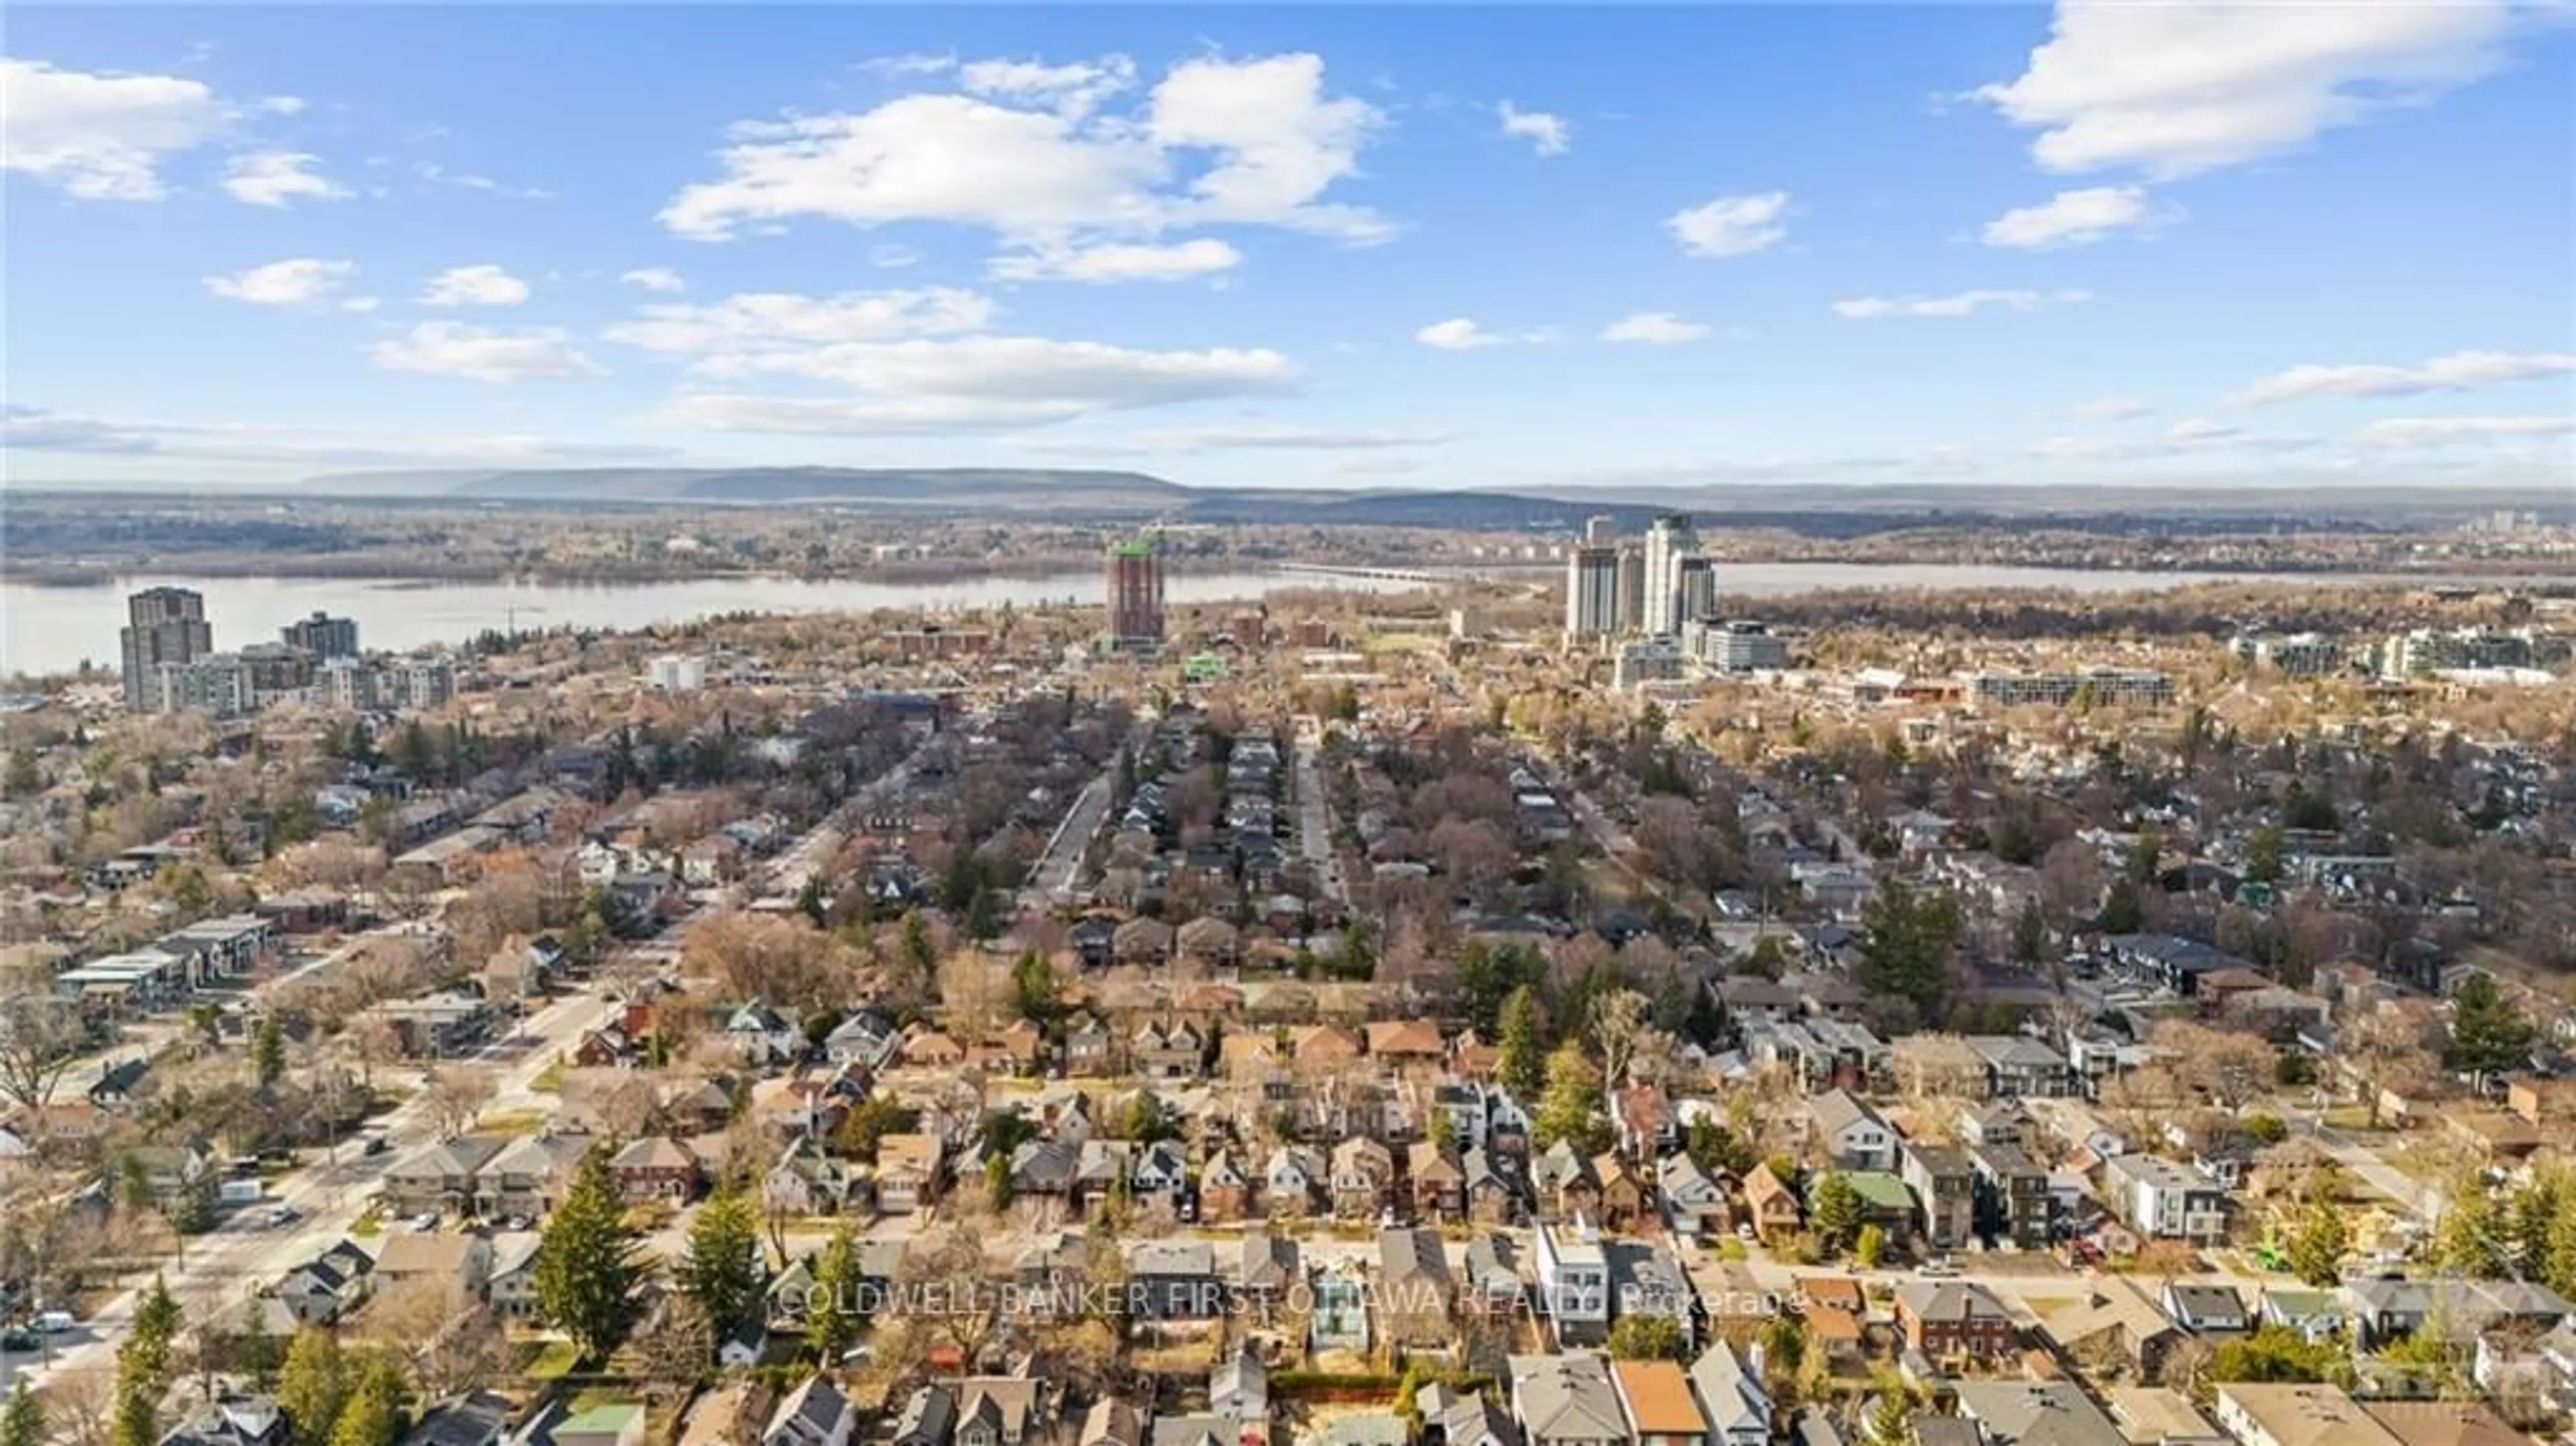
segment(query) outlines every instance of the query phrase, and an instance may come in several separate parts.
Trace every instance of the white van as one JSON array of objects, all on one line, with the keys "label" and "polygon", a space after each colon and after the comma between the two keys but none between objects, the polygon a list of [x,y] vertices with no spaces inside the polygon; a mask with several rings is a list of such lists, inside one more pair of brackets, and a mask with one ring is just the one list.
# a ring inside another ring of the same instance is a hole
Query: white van
[{"label": "white van", "polygon": [[77,1323],[75,1319],[68,1311],[54,1310],[37,1313],[30,1322],[30,1328],[39,1334],[59,1334],[75,1330]]}]

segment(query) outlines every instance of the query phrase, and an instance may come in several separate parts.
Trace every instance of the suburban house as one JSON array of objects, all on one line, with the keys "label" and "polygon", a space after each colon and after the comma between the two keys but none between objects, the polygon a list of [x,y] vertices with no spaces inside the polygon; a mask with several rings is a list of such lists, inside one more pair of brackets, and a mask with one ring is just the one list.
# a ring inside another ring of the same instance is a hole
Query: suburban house
[{"label": "suburban house", "polygon": [[1890,1171],[1895,1165],[1896,1132],[1872,1107],[1839,1087],[1812,1098],[1805,1103],[1813,1147],[1836,1169]]},{"label": "suburban house", "polygon": [[1453,1333],[1450,1320],[1454,1299],[1454,1285],[1439,1232],[1429,1227],[1381,1230],[1379,1238],[1379,1266],[1376,1284],[1380,1299],[1379,1318],[1381,1339],[1401,1349],[1439,1349],[1447,1345]]},{"label": "suburban house", "polygon": [[1631,1446],[1630,1427],[1605,1358],[1591,1351],[1554,1355],[1508,1357],[1511,1408],[1527,1446]]},{"label": "suburban house", "polygon": [[608,1171],[629,1203],[661,1198],[682,1203],[693,1197],[700,1183],[701,1165],[694,1153],[682,1142],[667,1136],[647,1136],[628,1143],[609,1159]]},{"label": "suburban house", "polygon": [[2123,1222],[2146,1237],[2211,1242],[2224,1236],[2227,1217],[2226,1194],[2218,1184],[2197,1169],[2153,1156],[2133,1153],[2113,1156],[2102,1163],[2107,1192],[2116,1213]]},{"label": "suburban house", "polygon": [[1773,1405],[1759,1373],[1734,1345],[1722,1339],[1711,1344],[1691,1365],[1690,1377],[1706,1416],[1710,1442],[1715,1446],[1766,1446],[1773,1433]]},{"label": "suburban house", "polygon": [[1934,1283],[1914,1282],[1898,1289],[1893,1317],[1905,1342],[1935,1361],[1964,1355],[1988,1359],[2000,1358],[2018,1345],[2018,1329],[2008,1309],[1982,1286],[1952,1281]]},{"label": "suburban house", "polygon": [[2130,1446],[2131,1439],[2071,1381],[1978,1380],[1957,1382],[1959,1417],[1973,1424],[1980,1440],[1995,1446]]},{"label": "suburban house", "polygon": [[809,1377],[781,1400],[761,1436],[761,1446],[848,1446],[858,1414],[849,1399],[825,1377],[819,1374]]},{"label": "suburban house", "polygon": [[1924,1243],[1936,1250],[1949,1251],[1965,1247],[1974,1233],[1975,1170],[1966,1153],[1954,1148],[1907,1141],[1901,1147],[1899,1177],[1912,1190],[1918,1207]]},{"label": "suburban house", "polygon": [[466,1214],[474,1208],[479,1171],[511,1142],[507,1137],[496,1135],[463,1135],[427,1145],[395,1164],[386,1172],[383,1197],[388,1207],[398,1214],[427,1213]]},{"label": "suburban house", "polygon": [[1678,1363],[1664,1359],[1620,1360],[1611,1365],[1612,1378],[1635,1446],[1708,1446],[1710,1425],[1695,1399],[1690,1380]]},{"label": "suburban house", "polygon": [[2216,1423],[2243,1446],[2406,1446],[2400,1438],[2380,1424],[2339,1386],[2310,1383],[2227,1383],[2217,1387],[2212,1415]]},{"label": "suburban house", "polygon": [[1565,1235],[1543,1222],[1538,1228],[1534,1249],[1540,1302],[1553,1323],[1559,1343],[1595,1343],[1607,1338],[1613,1310],[1608,1258],[1598,1238],[1581,1226]]}]

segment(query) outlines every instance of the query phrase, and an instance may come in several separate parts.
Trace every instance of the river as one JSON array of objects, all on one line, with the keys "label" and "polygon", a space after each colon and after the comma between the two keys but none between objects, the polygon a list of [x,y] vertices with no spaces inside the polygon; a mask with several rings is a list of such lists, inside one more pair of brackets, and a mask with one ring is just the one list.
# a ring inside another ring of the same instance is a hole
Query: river
[{"label": "river", "polygon": [[[86,660],[112,672],[117,664],[125,594],[152,585],[174,585],[202,592],[218,649],[277,639],[282,626],[318,610],[356,620],[364,647],[395,650],[458,642],[486,629],[632,628],[736,612],[801,613],[903,608],[936,613],[1011,603],[1017,607],[1100,601],[1101,577],[1088,571],[1041,577],[980,576],[912,583],[749,577],[610,584],[444,583],[139,575],[94,586],[48,587],[0,579],[0,674],[70,672]],[[2370,579],[2318,576],[2292,578],[1939,564],[1751,563],[1721,565],[1721,595],[1759,598],[1838,588],[2056,588],[2092,593],[2156,590],[2207,581],[2294,581],[2316,587]],[[1170,575],[1166,596],[1175,605],[1249,599],[1285,590],[1331,588],[1391,591],[1413,586],[1399,581],[1249,571]],[[1547,569],[1514,573],[1535,584],[1551,580]]]}]

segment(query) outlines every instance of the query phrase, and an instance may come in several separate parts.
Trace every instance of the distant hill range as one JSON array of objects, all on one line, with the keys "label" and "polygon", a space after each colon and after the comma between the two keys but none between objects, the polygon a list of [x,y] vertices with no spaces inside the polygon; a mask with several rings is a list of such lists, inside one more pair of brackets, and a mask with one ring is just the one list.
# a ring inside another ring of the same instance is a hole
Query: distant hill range
[{"label": "distant hill range", "polygon": [[1589,516],[1607,513],[1632,532],[1659,511],[1688,511],[1710,525],[1779,526],[1829,536],[1986,521],[2037,529],[2058,523],[2098,531],[2155,532],[2185,521],[2243,530],[2403,528],[2509,508],[2562,518],[2571,511],[2565,495],[2503,489],[2146,488],[1965,485],[1834,486],[1745,483],[1706,487],[1569,489],[1546,495],[1477,491],[1254,489],[1188,486],[1143,473],[1104,470],[757,467],[459,470],[343,473],[311,478],[297,491],[308,496],[622,507],[665,505],[800,506],[933,516],[1046,514],[1066,521],[1417,526],[1570,532]]}]

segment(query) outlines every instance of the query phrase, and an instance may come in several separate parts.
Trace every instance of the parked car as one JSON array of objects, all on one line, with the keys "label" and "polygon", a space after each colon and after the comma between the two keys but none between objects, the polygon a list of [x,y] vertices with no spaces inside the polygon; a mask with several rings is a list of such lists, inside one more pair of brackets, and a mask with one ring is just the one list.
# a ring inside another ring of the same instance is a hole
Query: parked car
[{"label": "parked car", "polygon": [[1916,1272],[1919,1276],[1930,1278],[1945,1278],[1954,1277],[1960,1274],[1959,1268],[1948,1256],[1938,1256],[1924,1262],[1917,1267]]},{"label": "parked car", "polygon": [[288,1224],[299,1218],[299,1213],[292,1205],[278,1204],[270,1207],[262,1212],[261,1219],[263,1224],[270,1227],[280,1227]]},{"label": "parked car", "polygon": [[33,1330],[21,1327],[13,1327],[0,1331],[0,1354],[33,1352],[38,1349],[40,1342],[38,1336]]},{"label": "parked car", "polygon": [[389,1142],[383,1134],[372,1134],[366,1137],[362,1150],[363,1156],[373,1156],[385,1153],[390,1147]]},{"label": "parked car", "polygon": [[73,1331],[78,1323],[69,1311],[51,1310],[37,1313],[29,1323],[30,1328],[37,1334],[57,1334]]}]

